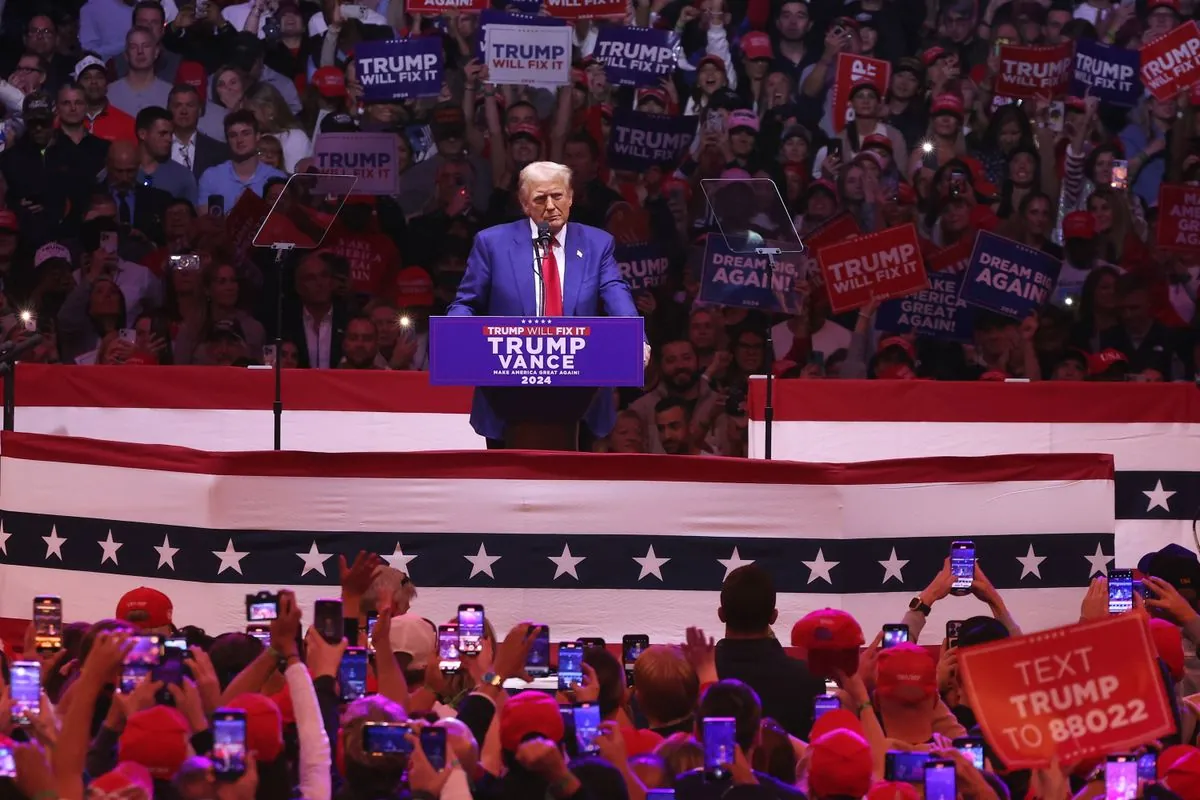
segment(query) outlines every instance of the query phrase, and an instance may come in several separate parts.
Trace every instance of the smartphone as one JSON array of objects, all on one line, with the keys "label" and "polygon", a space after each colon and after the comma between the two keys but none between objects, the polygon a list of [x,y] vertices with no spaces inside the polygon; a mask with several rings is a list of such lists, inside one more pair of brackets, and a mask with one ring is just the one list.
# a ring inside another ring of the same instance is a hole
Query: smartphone
[{"label": "smartphone", "polygon": [[956,540],[951,544],[950,562],[951,570],[954,580],[952,585],[951,594],[958,595],[964,595],[968,594],[973,583],[975,570],[975,547],[972,540]]},{"label": "smartphone", "polygon": [[888,750],[885,756],[885,780],[913,783],[921,783],[924,779],[924,765],[930,758],[930,754],[925,752]]},{"label": "smartphone", "polygon": [[101,249],[105,252],[111,254],[116,254],[118,249],[119,239],[118,233],[114,231],[101,231],[99,241]]},{"label": "smartphone", "polygon": [[199,254],[186,254],[182,255],[173,255],[169,256],[169,269],[187,272],[198,272],[201,268],[201,262]]},{"label": "smartphone", "polygon": [[208,215],[216,217],[220,217],[224,215],[224,199],[222,195],[213,194],[208,196],[207,202],[208,208]]},{"label": "smartphone", "polygon": [[368,652],[372,654],[376,653],[373,641],[373,633],[379,616],[374,612],[370,612],[366,614],[366,635]]},{"label": "smartphone", "polygon": [[425,726],[420,730],[419,737],[422,749],[434,770],[440,771],[445,767],[447,747],[447,733],[445,728],[430,726]]},{"label": "smartphone", "polygon": [[458,647],[459,641],[457,623],[438,626],[438,654],[440,671],[444,674],[451,674],[457,672],[461,666],[461,661]]},{"label": "smartphone", "polygon": [[269,624],[263,623],[251,623],[246,626],[246,633],[257,639],[265,645],[269,645],[270,641],[270,628]]},{"label": "smartphone", "polygon": [[458,613],[458,649],[461,655],[475,655],[481,652],[485,613],[483,605],[473,604],[464,604],[459,606]]},{"label": "smartphone", "polygon": [[728,717],[705,717],[702,722],[704,758],[704,767],[707,776],[715,780],[727,779],[731,773],[730,769],[735,760],[736,752],[736,719]]},{"label": "smartphone", "polygon": [[605,649],[607,645],[605,640],[600,637],[581,637],[576,640],[584,649],[595,648]]},{"label": "smartphone", "polygon": [[174,696],[170,690],[170,686],[182,686],[184,675],[183,659],[178,655],[176,650],[169,655],[165,656],[160,664],[150,668],[150,679],[163,683],[156,694],[156,703],[160,705],[174,706]]},{"label": "smartphone", "polygon": [[718,111],[709,110],[705,118],[705,132],[719,134],[723,133],[725,129],[725,119]]},{"label": "smartphone", "polygon": [[840,701],[836,696],[830,693],[815,696],[814,700],[813,715],[814,722],[827,712],[835,710],[840,707]]},{"label": "smartphone", "polygon": [[262,352],[262,360],[264,365],[269,366],[274,366],[276,359],[276,346],[272,344],[268,345],[263,345]]},{"label": "smartphone", "polygon": [[352,19],[362,21],[366,16],[364,7],[357,4],[340,5],[341,12],[344,19],[348,20]]},{"label": "smartphone", "polygon": [[577,752],[581,755],[597,754],[598,750],[595,740],[598,734],[601,720],[599,704],[593,703],[580,703],[573,706],[573,715],[577,748]]},{"label": "smartphone", "polygon": [[1139,784],[1138,779],[1138,758],[1133,755],[1124,754],[1120,755],[1108,755],[1105,767],[1105,800],[1134,800],[1138,795]]},{"label": "smartphone", "polygon": [[628,687],[633,685],[633,670],[636,661],[649,646],[649,636],[644,634],[628,634],[622,637],[622,660],[626,675]]},{"label": "smartphone", "polygon": [[0,748],[0,777],[9,778],[16,778],[16,766],[11,746],[3,744]]},{"label": "smartphone", "polygon": [[278,595],[264,590],[254,594],[246,594],[246,621],[255,622],[274,620],[278,618]]},{"label": "smartphone", "polygon": [[1063,131],[1065,116],[1065,106],[1062,100],[1051,101],[1048,110],[1048,118],[1047,123],[1049,128],[1055,132],[1060,133]]},{"label": "smartphone", "polygon": [[549,627],[545,625],[539,625],[534,641],[529,653],[526,664],[526,672],[533,678],[549,676],[550,672],[550,652]]},{"label": "smartphone", "polygon": [[33,619],[35,630],[36,651],[39,653],[56,652],[62,649],[62,601],[59,596],[35,596],[33,603]]},{"label": "smartphone", "polygon": [[910,632],[908,626],[903,624],[885,624],[883,627],[883,632],[882,649],[888,649],[909,641]]},{"label": "smartphone", "polygon": [[119,338],[123,341],[135,345],[137,341],[137,329],[123,328],[119,330]]},{"label": "smartphone", "polygon": [[343,614],[342,603],[341,599],[320,599],[315,602],[314,615],[314,626],[325,641],[331,644],[339,644],[344,637]]},{"label": "smartphone", "polygon": [[236,778],[244,774],[246,767],[246,719],[245,712],[239,709],[218,709],[213,715],[213,746],[211,756],[214,772],[220,778]]},{"label": "smartphone", "polygon": [[573,759],[578,757],[577,742],[575,733],[574,712],[572,706],[559,706],[560,718],[562,720],[564,733],[563,738],[564,747],[568,757]]},{"label": "smartphone", "polygon": [[1133,606],[1132,596],[1133,590],[1131,569],[1110,569],[1108,575],[1108,609],[1110,614],[1117,614],[1126,612],[1131,610]]},{"label": "smartphone", "polygon": [[31,661],[16,661],[11,665],[10,678],[11,717],[16,725],[27,725],[30,721],[29,712],[39,710],[41,689],[41,662]]},{"label": "smartphone", "polygon": [[368,656],[365,648],[359,647],[347,647],[340,662],[338,672],[338,682],[341,692],[342,701],[348,702],[359,699],[366,694]]},{"label": "smartphone", "polygon": [[583,679],[582,668],[582,661],[583,647],[577,642],[560,642],[558,649],[558,689],[564,691],[570,689],[572,684],[581,684]]},{"label": "smartphone", "polygon": [[158,666],[162,661],[164,649],[162,638],[158,635],[136,635],[128,638],[133,644],[124,661],[125,665]]},{"label": "smartphone", "polygon": [[967,191],[967,178],[965,174],[960,171],[955,170],[950,173],[949,180],[949,192],[951,198],[958,198],[966,195]]},{"label": "smartphone", "polygon": [[1112,172],[1111,187],[1120,190],[1124,190],[1128,188],[1128,161],[1123,159],[1114,159],[1112,165]]},{"label": "smartphone", "polygon": [[1151,782],[1157,781],[1157,760],[1158,754],[1154,751],[1149,751],[1138,756],[1137,765],[1137,773],[1140,780]]},{"label": "smartphone", "polygon": [[405,722],[365,722],[362,732],[362,746],[365,753],[378,755],[391,754],[411,754],[412,748],[406,737],[411,730],[409,723]]},{"label": "smartphone", "polygon": [[947,647],[950,649],[957,647],[959,634],[963,621],[961,620],[949,620],[946,624],[946,633]]},{"label": "smartphone", "polygon": [[674,789],[646,789],[646,800],[676,800],[676,794]]},{"label": "smartphone", "polygon": [[923,771],[924,779],[924,797],[928,800],[957,800],[958,795],[957,788],[955,763],[950,760],[930,760],[925,762]]},{"label": "smartphone", "polygon": [[841,140],[835,138],[828,143],[827,148],[827,157],[835,157],[841,160],[843,152]]},{"label": "smartphone", "polygon": [[181,636],[168,637],[163,640],[163,654],[164,658],[175,657],[182,659],[190,659],[191,655],[186,638]]},{"label": "smartphone", "polygon": [[969,760],[976,769],[983,771],[985,758],[984,751],[984,743],[982,737],[961,737],[953,740],[953,747]]}]

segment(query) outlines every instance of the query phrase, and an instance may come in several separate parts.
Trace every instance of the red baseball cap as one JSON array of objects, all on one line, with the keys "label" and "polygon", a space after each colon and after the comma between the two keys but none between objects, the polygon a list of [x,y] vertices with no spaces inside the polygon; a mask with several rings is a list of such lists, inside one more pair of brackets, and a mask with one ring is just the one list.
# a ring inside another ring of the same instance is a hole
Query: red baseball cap
[{"label": "red baseball cap", "polygon": [[1167,620],[1156,618],[1150,618],[1150,632],[1157,651],[1157,655],[1167,666],[1173,680],[1178,681],[1182,679],[1184,674],[1184,654],[1181,629]]},{"label": "red baseball cap", "polygon": [[1181,14],[1181,5],[1179,0],[1148,0],[1146,7],[1149,12],[1161,7],[1167,7],[1177,14]]},{"label": "red baseball cap", "polygon": [[259,763],[273,762],[282,752],[284,746],[282,715],[277,704],[268,697],[259,693],[246,693],[237,697],[225,706],[244,711],[246,718],[246,742],[248,751],[254,752]]},{"label": "red baseball cap", "polygon": [[636,729],[631,727],[621,726],[622,736],[626,744],[626,754],[630,758],[653,752],[658,745],[663,741],[663,737],[653,731],[646,729]]},{"label": "red baseball cap", "polygon": [[1075,96],[1067,96],[1064,101],[1064,106],[1066,110],[1069,110],[1082,112],[1086,110],[1086,103],[1083,97]]},{"label": "red baseball cap", "polygon": [[819,797],[843,796],[850,797],[861,797],[869,790],[872,780],[873,760],[870,746],[862,735],[847,729],[841,728],[826,733],[811,742],[808,752],[809,756],[808,784],[812,795]]},{"label": "red baseball cap", "polygon": [[959,95],[951,93],[943,93],[934,97],[931,106],[931,115],[937,115],[943,113],[947,113],[956,115],[960,117],[964,117],[964,105],[963,100]]},{"label": "red baseball cap", "polygon": [[336,99],[346,95],[345,77],[342,71],[332,66],[326,66],[318,69],[313,73],[311,83],[317,90],[320,95],[329,99]]},{"label": "red baseball cap", "polygon": [[1074,238],[1092,238],[1096,235],[1095,218],[1089,211],[1074,211],[1069,213],[1063,218],[1062,229],[1064,240]]},{"label": "red baseball cap", "polygon": [[937,691],[936,664],[927,651],[914,644],[906,643],[881,651],[877,664],[876,690],[882,695],[908,701],[916,701],[935,695]]},{"label": "red baseball cap", "polygon": [[893,153],[894,148],[890,138],[882,134],[871,134],[862,139],[862,148],[875,147],[887,150],[888,153]]},{"label": "red baseball cap", "polygon": [[979,376],[979,381],[1002,382],[1007,381],[1010,376],[1005,372],[998,370],[987,370]]},{"label": "red baseball cap", "polygon": [[155,778],[169,780],[174,776],[179,767],[188,757],[191,731],[186,719],[178,710],[167,706],[158,705],[138,712],[129,718],[118,742],[118,759],[122,762],[134,762],[145,768]]},{"label": "red baseball cap", "polygon": [[742,37],[740,43],[741,50],[747,59],[773,59],[773,50],[769,35],[760,31],[751,31]]},{"label": "red baseball cap", "polygon": [[922,800],[922,796],[913,785],[898,781],[885,781],[874,784],[866,796],[866,800]]},{"label": "red baseball cap", "polygon": [[810,652],[816,650],[841,650],[860,647],[865,643],[862,629],[852,615],[840,609],[826,608],[810,613],[795,623],[791,633],[792,646],[802,648]]},{"label": "red baseball cap", "polygon": [[87,793],[88,800],[103,800],[107,798],[143,798],[147,800],[153,797],[154,791],[153,777],[147,768],[135,762],[128,761],[120,763],[110,771],[89,782]]},{"label": "red baseball cap", "polygon": [[[169,597],[160,591],[149,587],[139,587],[126,593],[120,598],[115,613],[115,618],[130,622],[141,628],[156,628],[172,625],[173,606]],[[138,619],[131,619],[131,615],[135,615]]]},{"label": "red baseball cap", "polygon": [[922,52],[920,59],[926,67],[933,65],[938,59],[953,55],[943,47],[935,45]]},{"label": "red baseball cap", "polygon": [[1160,752],[1156,763],[1157,779],[1162,780],[1170,767],[1180,760],[1190,755],[1200,755],[1200,749],[1192,745],[1179,744],[1167,747]]},{"label": "red baseball cap", "polygon": [[856,714],[846,709],[839,708],[823,714],[814,722],[810,731],[809,739],[813,741],[829,732],[840,729],[846,729],[864,736],[864,731],[861,721]]},{"label": "red baseball cap", "polygon": [[648,87],[638,90],[636,97],[636,104],[639,105],[645,100],[655,100],[665,107],[670,107],[669,97],[666,91],[660,88],[654,87]]},{"label": "red baseball cap", "polygon": [[203,65],[195,61],[184,61],[179,64],[176,74],[176,83],[187,85],[195,89],[201,101],[207,101],[208,77]]},{"label": "red baseball cap", "polygon": [[860,78],[852,83],[848,95],[851,100],[860,89],[869,89],[873,91],[878,98],[882,94],[874,81],[868,78]]},{"label": "red baseball cap", "polygon": [[898,204],[908,206],[917,205],[918,199],[915,189],[910,184],[904,183],[900,183],[897,187],[896,196]]},{"label": "red baseball cap", "polygon": [[701,58],[697,65],[697,71],[705,65],[710,63],[718,67],[723,72],[727,69],[724,61],[720,56],[709,54]]},{"label": "red baseball cap", "polygon": [[901,348],[907,355],[910,360],[916,361],[916,353],[914,345],[906,339],[900,336],[888,336],[879,341],[877,352],[881,352],[886,349],[893,346]]},{"label": "red baseball cap", "polygon": [[10,210],[0,210],[0,230],[7,231],[13,233],[19,233],[19,222],[14,212]]},{"label": "red baseball cap", "polygon": [[562,741],[564,734],[564,724],[557,704],[553,697],[538,691],[528,690],[519,693],[511,698],[501,707],[499,725],[502,751],[515,752],[523,741],[531,735],[540,735],[557,743]]},{"label": "red baseball cap", "polygon": [[1088,359],[1088,369],[1089,375],[1098,375],[1103,373],[1109,369],[1113,364],[1120,363],[1127,363],[1129,359],[1120,351],[1113,348],[1108,348],[1095,354],[1090,355]]},{"label": "red baseball cap", "polygon": [[1160,772],[1162,785],[1181,798],[1195,798],[1200,797],[1200,753],[1193,748],[1191,752],[1183,753],[1178,757],[1166,768],[1165,772]]},{"label": "red baseball cap", "polygon": [[433,281],[428,272],[419,266],[411,266],[397,272],[394,281],[394,286],[396,291],[395,300],[396,305],[401,308],[432,306],[434,301],[433,292]]},{"label": "red baseball cap", "polygon": [[530,123],[520,123],[509,127],[507,133],[510,140],[518,136],[526,136],[541,144],[543,140],[541,131],[537,125]]}]

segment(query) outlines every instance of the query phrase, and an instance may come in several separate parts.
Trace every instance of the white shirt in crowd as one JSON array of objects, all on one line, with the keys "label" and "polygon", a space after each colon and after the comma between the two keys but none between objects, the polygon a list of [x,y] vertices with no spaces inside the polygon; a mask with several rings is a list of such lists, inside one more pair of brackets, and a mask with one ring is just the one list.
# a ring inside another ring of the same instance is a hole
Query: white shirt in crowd
[{"label": "white shirt in crowd", "polygon": [[324,315],[318,324],[307,307],[302,310],[302,319],[306,341],[308,355],[311,368],[328,369],[332,367],[331,358],[333,324],[332,309]]},{"label": "white shirt in crowd", "polygon": [[[821,352],[827,357],[833,354],[837,349],[849,348],[852,332],[833,321],[826,320],[821,327],[812,335],[812,351]],[[795,337],[789,326],[789,321],[784,321],[772,327],[772,341],[776,360],[782,359],[788,355],[795,341]]]}]

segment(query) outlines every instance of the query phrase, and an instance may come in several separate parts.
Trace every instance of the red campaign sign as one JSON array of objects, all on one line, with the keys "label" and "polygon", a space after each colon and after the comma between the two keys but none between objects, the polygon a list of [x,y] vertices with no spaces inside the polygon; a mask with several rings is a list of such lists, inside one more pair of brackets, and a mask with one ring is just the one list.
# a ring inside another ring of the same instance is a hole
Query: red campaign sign
[{"label": "red campaign sign", "polygon": [[623,0],[542,0],[542,8],[546,10],[550,16],[562,19],[582,19],[604,17],[624,17],[627,9],[627,3]]},{"label": "red campaign sign", "polygon": [[1160,37],[1142,46],[1140,50],[1140,73],[1144,86],[1157,99],[1165,101],[1174,99],[1179,92],[1188,89],[1200,79],[1200,29],[1195,21],[1189,21]]},{"label": "red campaign sign", "polygon": [[815,275],[819,275],[820,269],[817,259],[817,254],[822,247],[861,235],[861,230],[856,219],[848,212],[842,212],[825,221],[803,238],[804,252],[797,261],[800,278],[810,279]]},{"label": "red campaign sign", "polygon": [[927,269],[931,272],[937,272],[944,271],[956,274],[965,272],[970,261],[974,249],[975,237],[965,237],[958,242],[939,250],[929,256],[926,262]]},{"label": "red campaign sign", "polygon": [[1113,752],[1128,752],[1145,743],[1174,732],[1175,728],[1145,616],[1129,613],[1093,622],[1082,623],[958,650],[958,665],[974,712],[991,750],[1009,770],[1047,767],[1055,753],[1064,766]]},{"label": "red campaign sign", "polygon": [[881,98],[885,96],[890,87],[891,62],[870,57],[839,52],[836,66],[834,86],[833,109],[843,109],[843,113],[835,113],[833,122],[835,133],[840,133],[855,117],[850,101],[850,91],[854,84],[862,80],[870,80],[878,89]]},{"label": "red campaign sign", "polygon": [[226,217],[225,223],[226,231],[238,264],[246,259],[252,247],[253,240],[269,210],[265,200],[252,190],[246,188]]},{"label": "red campaign sign", "polygon": [[472,12],[479,12],[489,7],[489,0],[405,0],[405,9],[409,14],[422,13],[439,15],[449,11]]},{"label": "red campaign sign", "polygon": [[1073,75],[1074,43],[1069,40],[1056,45],[1042,46],[1002,45],[999,53],[1001,68],[995,79],[995,94],[1016,98],[1034,98],[1039,95],[1066,96]]},{"label": "red campaign sign", "polygon": [[1156,242],[1158,247],[1168,250],[1183,251],[1195,251],[1200,249],[1200,187],[1168,184],[1160,184]]},{"label": "red campaign sign", "polygon": [[915,225],[907,224],[820,248],[817,256],[834,315],[867,305],[873,299],[886,299],[905,296],[927,288],[929,283],[922,257]]},{"label": "red campaign sign", "polygon": [[350,267],[349,288],[352,293],[362,295],[374,295],[379,293],[389,269],[400,261],[399,253],[389,236],[379,233],[354,233],[343,229],[340,235],[325,243],[323,248],[346,259]]}]

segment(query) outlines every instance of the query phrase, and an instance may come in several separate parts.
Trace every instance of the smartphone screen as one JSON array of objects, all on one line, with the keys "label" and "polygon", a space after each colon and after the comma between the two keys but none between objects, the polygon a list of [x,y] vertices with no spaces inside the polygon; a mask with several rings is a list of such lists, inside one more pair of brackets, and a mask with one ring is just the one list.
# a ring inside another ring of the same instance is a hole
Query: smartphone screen
[{"label": "smartphone screen", "polygon": [[1131,569],[1110,569],[1108,575],[1108,607],[1109,613],[1116,614],[1123,613],[1131,610],[1133,605],[1132,596],[1133,590]]},{"label": "smartphone screen", "polygon": [[595,740],[598,734],[601,720],[599,705],[594,703],[580,703],[573,707],[573,714],[577,748],[577,752],[582,755],[591,754],[598,752]]},{"label": "smartphone screen", "polygon": [[558,686],[560,690],[569,690],[572,684],[578,684],[582,682],[582,647],[576,642],[561,642],[558,649]]},{"label": "smartphone screen", "polygon": [[674,789],[646,789],[646,796],[647,800],[675,800],[676,794]]},{"label": "smartphone screen", "polygon": [[627,685],[633,686],[633,670],[636,661],[649,645],[649,636],[642,634],[625,635],[622,640],[622,661],[626,673]]},{"label": "smartphone screen", "polygon": [[366,693],[367,669],[368,660],[365,648],[354,647],[347,648],[339,664],[338,677],[338,682],[343,700],[349,702],[363,697]]},{"label": "smartphone screen", "polygon": [[265,645],[269,645],[270,641],[270,629],[268,624],[262,623],[251,623],[246,626],[246,633],[257,639]]},{"label": "smartphone screen", "polygon": [[151,666],[156,666],[161,662],[164,649],[161,636],[156,635],[137,635],[129,638],[133,645],[124,661],[124,665]]},{"label": "smartphone screen", "polygon": [[1130,755],[1109,755],[1105,769],[1105,800],[1134,800],[1138,795],[1138,762],[1137,757]]},{"label": "smartphone screen", "polygon": [[882,648],[885,649],[891,648],[909,641],[909,630],[907,626],[903,624],[885,624],[883,627],[883,633]]},{"label": "smartphone screen", "polygon": [[550,671],[550,651],[549,630],[548,626],[540,625],[527,659],[526,672],[533,678],[549,676]]},{"label": "smartphone screen", "polygon": [[426,726],[421,729],[419,736],[422,749],[431,765],[435,770],[440,771],[446,766],[446,751],[447,733],[445,728]]},{"label": "smartphone screen", "polygon": [[1113,189],[1125,190],[1128,186],[1128,161],[1121,159],[1114,159],[1112,165],[1112,172],[1111,185]]},{"label": "smartphone screen", "polygon": [[1157,780],[1157,753],[1153,751],[1149,751],[1139,756],[1137,763],[1137,771],[1139,779],[1144,781],[1153,782]]},{"label": "smartphone screen", "polygon": [[924,797],[928,800],[956,800],[958,796],[956,784],[956,774],[954,762],[947,760],[930,760],[924,764]]},{"label": "smartphone screen", "polygon": [[954,580],[952,586],[952,592],[956,594],[968,594],[974,580],[975,560],[975,547],[973,542],[969,540],[959,540],[952,543],[950,556],[951,570]]},{"label": "smartphone screen", "polygon": [[372,754],[407,754],[411,752],[412,748],[406,737],[410,730],[409,724],[401,722],[366,722],[363,728],[362,736],[363,751]]},{"label": "smartphone screen", "polygon": [[818,719],[824,714],[837,709],[840,707],[840,702],[836,696],[828,693],[819,695],[814,698],[814,710],[813,715],[814,721]]},{"label": "smartphone screen", "polygon": [[14,722],[20,725],[29,724],[29,712],[39,709],[41,686],[41,664],[35,661],[17,661],[12,664],[10,692],[11,702],[11,715]]},{"label": "smartphone screen", "polygon": [[366,630],[367,648],[370,653],[375,653],[375,648],[373,642],[374,629],[378,619],[378,615],[374,612],[371,612],[366,615]]},{"label": "smartphone screen", "polygon": [[962,620],[949,620],[946,624],[946,630],[947,648],[953,648],[957,646],[959,633],[962,624]]},{"label": "smartphone screen", "polygon": [[706,773],[713,778],[720,779],[728,777],[736,754],[736,722],[734,718],[722,717],[705,717],[703,721],[703,734],[704,764]]},{"label": "smartphone screen", "polygon": [[444,673],[454,673],[461,667],[461,663],[458,646],[459,642],[458,625],[440,625],[438,629],[438,648],[439,668]]},{"label": "smartphone screen", "polygon": [[207,201],[209,216],[223,216],[224,212],[224,197],[221,195],[209,195]]},{"label": "smartphone screen", "polygon": [[16,778],[16,768],[15,761],[11,747],[7,745],[0,746],[0,777],[11,778]]},{"label": "smartphone screen", "polygon": [[970,761],[976,769],[983,771],[985,758],[983,744],[983,740],[978,737],[964,737],[954,739],[953,744],[954,748]]},{"label": "smartphone screen", "polygon": [[278,596],[264,591],[256,594],[246,596],[247,621],[254,622],[269,621],[278,618]]},{"label": "smartphone screen", "polygon": [[246,720],[244,712],[239,710],[218,709],[213,718],[213,741],[212,760],[214,771],[218,776],[240,776],[245,772],[246,760]]},{"label": "smartphone screen", "polygon": [[924,779],[924,768],[926,761],[930,760],[930,755],[924,752],[902,751],[887,751],[885,758],[885,779],[891,781],[899,781],[913,783],[921,783]]},{"label": "smartphone screen", "polygon": [[62,601],[60,597],[54,596],[39,596],[34,598],[33,619],[35,630],[36,649],[38,653],[56,652],[62,648]]},{"label": "smartphone screen", "polygon": [[458,650],[463,655],[475,655],[481,651],[484,628],[484,609],[482,605],[460,605],[458,612]]},{"label": "smartphone screen", "polygon": [[314,609],[314,626],[325,641],[334,644],[340,643],[344,636],[342,601],[335,599],[321,599],[316,601]]}]

